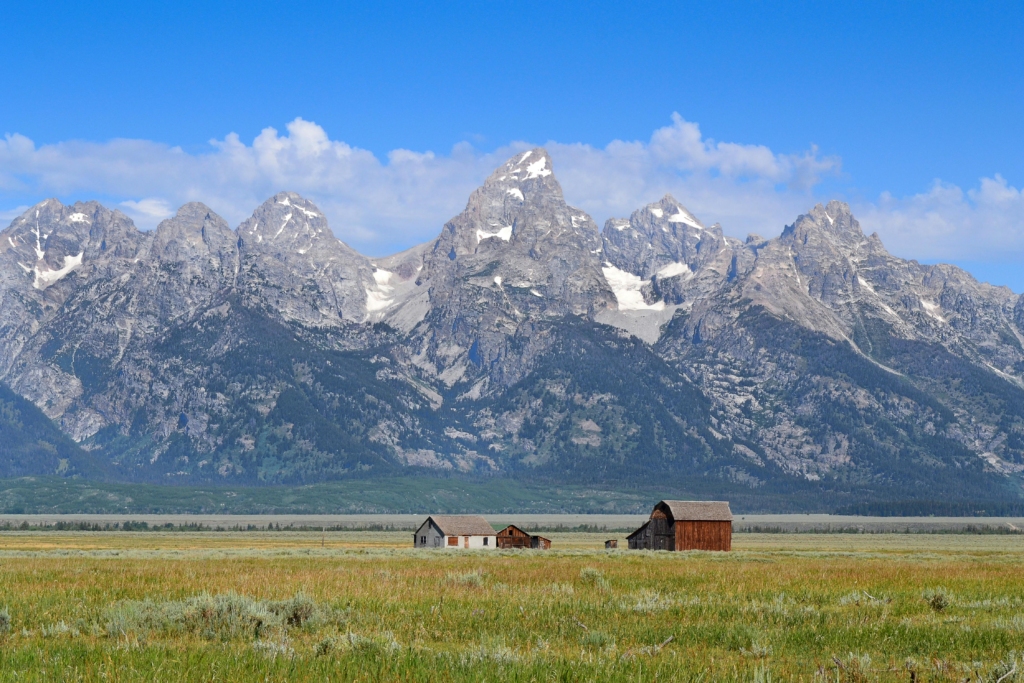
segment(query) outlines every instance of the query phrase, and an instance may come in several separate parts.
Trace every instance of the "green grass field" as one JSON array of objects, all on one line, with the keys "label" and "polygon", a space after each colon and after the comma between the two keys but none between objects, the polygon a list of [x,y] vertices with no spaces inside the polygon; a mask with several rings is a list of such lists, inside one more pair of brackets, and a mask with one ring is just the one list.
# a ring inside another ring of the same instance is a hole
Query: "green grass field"
[{"label": "green grass field", "polygon": [[551,533],[557,551],[414,551],[408,533],[357,532],[299,533],[45,532],[0,533],[0,681],[496,680],[909,681],[1024,681],[1024,537],[993,535],[736,534],[732,553],[659,553],[599,550],[603,534]]}]

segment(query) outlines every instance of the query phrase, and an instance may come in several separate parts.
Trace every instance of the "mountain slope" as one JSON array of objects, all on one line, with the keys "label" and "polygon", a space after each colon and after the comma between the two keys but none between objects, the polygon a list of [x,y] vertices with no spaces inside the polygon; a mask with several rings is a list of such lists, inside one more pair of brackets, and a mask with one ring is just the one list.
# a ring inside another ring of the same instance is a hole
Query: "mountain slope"
[{"label": "mountain slope", "polygon": [[102,462],[82,449],[64,434],[35,406],[0,383],[0,478],[8,478],[38,475],[52,475],[102,477],[107,469]]},{"label": "mountain slope", "polygon": [[52,419],[71,440],[58,445],[42,421],[13,416],[7,429],[19,448],[0,457],[0,473],[26,471],[33,435],[75,457],[40,458],[41,473],[65,467],[83,473],[107,467],[117,478],[169,482],[292,483],[415,472],[626,486],[661,482],[698,494],[822,507],[901,499],[1018,500],[1024,468],[1024,297],[979,282],[953,266],[927,266],[891,256],[876,235],[865,236],[845,203],[817,205],[774,238],[731,239],[669,195],[599,229],[587,214],[566,204],[546,150],[519,153],[493,173],[433,241],[385,258],[365,258],[334,237],[318,207],[295,193],[277,193],[234,231],[208,207],[190,203],[151,233],[138,232],[126,216],[89,201],[67,207],[52,199],[33,207],[0,233],[0,380]]}]

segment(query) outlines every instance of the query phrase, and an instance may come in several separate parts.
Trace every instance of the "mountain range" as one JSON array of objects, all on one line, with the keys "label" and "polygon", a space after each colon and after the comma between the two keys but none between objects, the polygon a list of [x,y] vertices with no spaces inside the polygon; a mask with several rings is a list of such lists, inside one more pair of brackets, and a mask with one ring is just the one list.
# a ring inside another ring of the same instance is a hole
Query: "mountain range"
[{"label": "mountain range", "polygon": [[0,476],[54,474],[169,483],[299,483],[367,476],[503,477],[623,487],[672,486],[698,496],[737,495],[844,504],[875,500],[1020,500],[1024,467],[1024,298],[948,265],[926,265],[889,255],[877,235],[865,236],[846,203],[813,206],[774,238],[735,239],[701,220],[669,195],[601,228],[583,211],[566,205],[547,151],[537,148],[512,157],[471,194],[464,211],[444,225],[436,239],[390,257],[366,258],[336,238],[316,205],[289,191],[272,196],[235,230],[204,204],[189,203],[151,232],[139,231],[127,216],[93,201],[66,206],[51,198],[29,209],[0,234]]}]

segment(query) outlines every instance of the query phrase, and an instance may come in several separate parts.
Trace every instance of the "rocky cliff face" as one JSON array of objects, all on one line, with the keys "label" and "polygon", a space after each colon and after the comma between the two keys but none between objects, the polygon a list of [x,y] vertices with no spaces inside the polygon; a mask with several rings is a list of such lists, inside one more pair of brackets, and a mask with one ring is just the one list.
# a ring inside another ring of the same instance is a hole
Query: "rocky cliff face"
[{"label": "rocky cliff face", "polygon": [[236,230],[202,204],[189,204],[151,233],[138,232],[127,217],[93,202],[66,207],[51,199],[32,208],[0,234],[0,381],[37,406],[118,477],[163,480],[305,481],[423,467],[457,472],[524,473],[557,481],[659,481],[700,491],[850,501],[874,497],[962,497],[1002,499],[1018,496],[1024,451],[1024,297],[979,282],[951,265],[926,266],[891,256],[876,236],[865,236],[845,203],[815,206],[775,238],[730,239],[718,225],[707,226],[670,195],[598,230],[589,215],[566,204],[544,149],[522,152],[494,172],[433,241],[387,258],[367,259],[336,239],[316,206],[292,192],[273,196]]},{"label": "rocky cliff face", "polygon": [[263,306],[269,315],[308,326],[337,326],[346,322],[364,322],[369,314],[378,309],[386,298],[379,290],[369,261],[336,238],[330,230],[324,217],[312,203],[293,193],[283,192],[265,202],[237,231],[241,264],[239,286],[250,305]]},{"label": "rocky cliff face", "polygon": [[411,345],[404,357],[427,379],[437,381],[445,388],[468,382],[473,384],[469,394],[478,397],[488,386],[505,387],[522,378],[538,355],[551,345],[545,324],[568,315],[592,318],[599,311],[614,308],[615,302],[601,269],[601,239],[595,224],[587,214],[566,204],[551,169],[551,159],[543,149],[535,149],[515,157],[492,174],[470,198],[465,211],[447,223],[438,239],[422,252],[422,267],[417,273],[417,282],[427,292],[422,305],[423,319],[412,332]]}]

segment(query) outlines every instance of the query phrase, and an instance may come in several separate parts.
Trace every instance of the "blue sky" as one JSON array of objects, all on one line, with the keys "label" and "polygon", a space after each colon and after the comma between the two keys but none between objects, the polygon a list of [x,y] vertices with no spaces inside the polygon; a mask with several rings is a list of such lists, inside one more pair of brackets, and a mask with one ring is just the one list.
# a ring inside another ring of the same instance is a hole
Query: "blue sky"
[{"label": "blue sky", "polygon": [[[398,249],[431,237],[502,157],[526,145],[547,144],[569,199],[602,221],[671,191],[706,221],[720,220],[729,234],[774,234],[813,203],[835,197],[849,201],[867,230],[877,229],[893,251],[904,257],[961,262],[980,277],[1024,292],[1024,71],[1024,5],[1017,3],[564,3],[536,2],[434,3],[5,3],[0,10],[6,36],[0,43],[0,134],[0,212],[5,216],[52,195],[67,201],[97,197],[126,209],[144,228],[190,197],[202,199],[234,222],[276,189],[297,189],[322,205],[339,237],[372,254]],[[601,165],[616,165],[643,179],[624,192],[621,177],[609,177]],[[312,153],[332,155],[313,180],[302,166]],[[254,142],[268,126],[279,132],[261,147]],[[254,157],[251,167],[228,164],[241,153]],[[150,170],[134,174],[115,171],[134,164]]]}]

